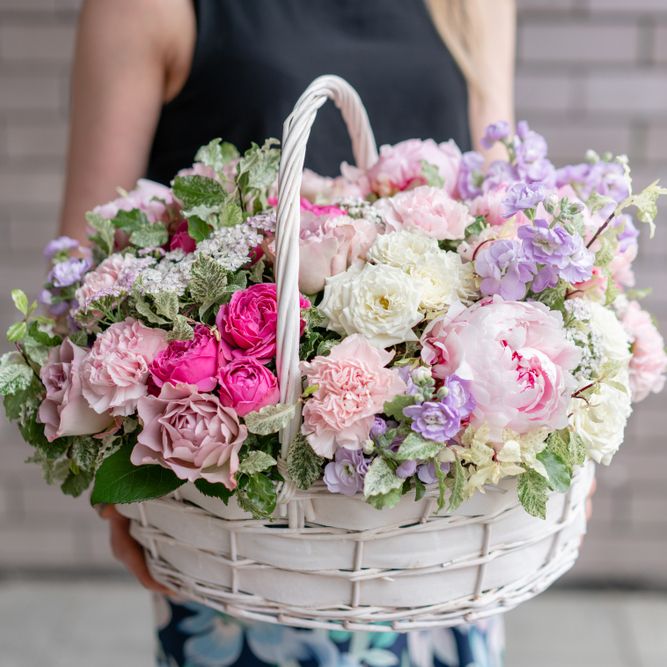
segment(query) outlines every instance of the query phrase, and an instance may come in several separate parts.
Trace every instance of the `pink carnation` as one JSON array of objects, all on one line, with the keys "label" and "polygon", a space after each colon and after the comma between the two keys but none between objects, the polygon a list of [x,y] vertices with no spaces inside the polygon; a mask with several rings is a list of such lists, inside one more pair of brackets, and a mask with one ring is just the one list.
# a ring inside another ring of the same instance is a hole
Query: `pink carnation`
[{"label": "pink carnation", "polygon": [[112,219],[122,210],[127,211],[138,209],[145,213],[150,222],[156,222],[164,220],[168,207],[172,205],[174,201],[170,188],[159,183],[146,179],[140,179],[135,189],[116,199],[103,205],[98,206],[92,211],[105,218]]},{"label": "pink carnation", "polygon": [[114,415],[127,416],[135,411],[138,399],[147,394],[147,381],[149,377],[149,367],[159,352],[167,346],[166,335],[163,330],[146,327],[135,319],[129,318],[124,321],[113,324],[105,331],[99,334],[88,355],[81,364],[82,393],[92,408],[100,414],[109,411]]},{"label": "pink carnation", "polygon": [[[229,303],[222,305],[216,318],[216,325],[221,337],[220,348],[221,359],[226,362],[240,358],[252,357],[261,363],[267,363],[275,357],[276,351],[277,308],[276,287],[274,283],[253,284],[245,289],[234,293]],[[300,302],[302,310],[310,307],[310,302],[302,296]]]},{"label": "pink carnation", "polygon": [[252,358],[234,360],[220,369],[219,378],[220,384],[219,395],[222,404],[235,409],[239,416],[243,417],[250,412],[258,410],[268,405],[276,404],[280,398],[280,392],[276,376],[264,366]]},{"label": "pink carnation", "polygon": [[168,383],[163,386],[159,396],[145,396],[138,400],[138,414],[143,426],[131,455],[133,465],[158,464],[173,471],[179,478],[193,482],[200,478],[212,483],[223,483],[230,491],[236,487],[235,475],[239,466],[239,451],[247,435],[247,428],[240,424],[237,415],[233,409],[222,406],[216,395],[199,393],[194,385],[173,385]]},{"label": "pink carnation", "polygon": [[414,189],[399,193],[388,199],[381,199],[376,202],[375,206],[381,214],[390,230],[397,231],[402,229],[419,231],[438,240],[446,240],[463,239],[466,227],[474,221],[465,205],[451,198],[444,190],[428,186],[422,186]]},{"label": "pink carnation", "polygon": [[149,369],[155,384],[160,388],[167,382],[174,384],[184,383],[196,385],[199,391],[212,391],[217,384],[218,360],[218,342],[212,331],[207,325],[197,324],[194,329],[194,337],[190,340],[173,340],[166,348],[159,352],[152,362]]},{"label": "pink carnation", "polygon": [[472,424],[488,424],[493,437],[500,438],[503,429],[508,428],[521,434],[539,428],[558,429],[567,426],[567,412],[573,387],[572,372],[580,361],[580,350],[566,339],[561,314],[537,302],[506,301],[498,296],[482,301],[468,308],[454,308],[444,317],[433,320],[422,336],[422,358],[433,367],[433,375],[442,380],[453,373],[472,382],[470,386],[476,406],[472,414]]},{"label": "pink carnation", "polygon": [[302,431],[315,452],[331,460],[337,448],[359,449],[368,438],[375,414],[381,413],[385,402],[406,390],[406,385],[395,370],[384,368],[393,357],[393,353],[374,347],[361,335],[353,334],[331,349],[329,356],[317,356],[310,362],[302,362],[301,367],[309,385],[317,386],[317,391],[305,402]]},{"label": "pink carnation", "polygon": [[455,195],[458,172],[461,160],[461,152],[453,141],[438,144],[432,139],[424,140],[410,139],[394,145],[385,145],[381,147],[378,161],[368,170],[367,174],[372,191],[382,197],[390,196],[398,192],[427,183],[423,173],[423,163],[426,162],[435,167],[443,180],[446,192],[451,195]]},{"label": "pink carnation", "polygon": [[651,392],[658,393],[663,389],[665,382],[665,373],[667,369],[667,356],[665,352],[663,338],[653,323],[649,314],[635,301],[630,301],[623,313],[621,321],[632,342],[632,356],[630,362],[630,384],[633,401],[640,401],[647,397]]},{"label": "pink carnation", "polygon": [[40,369],[40,377],[46,389],[46,395],[38,410],[38,420],[45,425],[45,436],[49,442],[61,437],[96,434],[104,430],[112,422],[109,413],[99,414],[92,409],[82,395],[80,375],[81,363],[89,351],[73,344],[69,339],[65,339],[59,346],[50,349],[47,363]]}]

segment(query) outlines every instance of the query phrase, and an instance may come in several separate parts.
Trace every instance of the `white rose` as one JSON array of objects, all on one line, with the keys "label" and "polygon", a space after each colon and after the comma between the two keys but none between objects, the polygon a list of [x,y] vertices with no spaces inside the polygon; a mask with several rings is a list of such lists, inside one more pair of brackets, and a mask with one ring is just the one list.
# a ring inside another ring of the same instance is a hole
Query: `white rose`
[{"label": "white rose", "polygon": [[[624,391],[606,382],[602,382],[595,393],[587,401],[575,398],[572,402],[572,414],[570,418],[570,424],[575,431],[582,439],[586,446],[588,454],[596,462],[608,465],[623,441],[625,428],[628,418],[632,411],[630,394],[628,390]],[[613,381],[627,386],[628,381],[627,374],[620,373]]]},{"label": "white rose", "polygon": [[367,255],[368,259],[379,264],[385,264],[406,270],[418,265],[428,256],[440,253],[437,240],[419,232],[403,230],[395,232],[379,235]]},{"label": "white rose", "polygon": [[602,363],[609,362],[620,365],[623,371],[631,357],[630,340],[624,328],[613,311],[599,303],[590,301],[589,304],[590,316],[589,320],[591,329],[596,336],[602,355]]},{"label": "white rose", "polygon": [[327,279],[319,309],[328,319],[328,327],[341,335],[362,334],[373,344],[379,347],[387,347],[398,343],[418,340],[412,329],[424,318],[419,311],[420,291],[418,284],[409,276],[399,269],[391,266],[366,264],[361,268],[355,266],[342,273]]}]

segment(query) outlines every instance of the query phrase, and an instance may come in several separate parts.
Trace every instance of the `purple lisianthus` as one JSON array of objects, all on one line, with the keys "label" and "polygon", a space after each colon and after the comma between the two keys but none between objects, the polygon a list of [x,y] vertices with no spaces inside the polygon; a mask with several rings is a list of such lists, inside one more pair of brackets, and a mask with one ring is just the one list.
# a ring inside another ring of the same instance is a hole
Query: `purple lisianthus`
[{"label": "purple lisianthus", "polygon": [[357,494],[363,490],[364,478],[368,470],[369,462],[360,450],[351,450],[340,448],[335,452],[335,458],[325,466],[324,475],[324,481],[329,491],[333,493],[339,493],[350,496]]},{"label": "purple lisianthus", "polygon": [[489,149],[497,142],[506,139],[510,133],[510,127],[508,121],[500,121],[488,125],[482,138],[480,143],[485,149]]},{"label": "purple lisianthus", "polygon": [[411,429],[426,439],[444,443],[453,438],[461,430],[461,421],[470,414],[474,407],[474,401],[469,390],[469,383],[454,374],[446,379],[443,388],[439,392],[443,397],[436,401],[425,401],[419,404],[408,406],[403,409],[403,414],[412,420]]},{"label": "purple lisianthus", "polygon": [[388,428],[387,422],[383,419],[375,415],[373,424],[370,430],[369,437],[374,440],[378,439],[385,434]]},{"label": "purple lisianthus", "polygon": [[[417,468],[417,478],[426,485],[436,483],[438,479],[435,469],[435,464],[431,462],[421,464]],[[440,464],[440,469],[445,476],[449,472],[450,464],[442,462]]]},{"label": "purple lisianthus", "polygon": [[457,178],[457,188],[460,196],[464,199],[472,199],[481,194],[482,190],[481,186],[484,181],[484,177],[482,170],[484,163],[484,157],[479,153],[475,151],[463,152]]},{"label": "purple lisianthus", "polygon": [[62,253],[66,253],[72,250],[79,248],[79,242],[71,237],[65,236],[61,236],[50,241],[45,247],[43,251],[44,258],[51,259],[57,254]]},{"label": "purple lisianthus", "polygon": [[480,286],[482,295],[487,296],[498,294],[507,300],[520,300],[525,297],[527,290],[527,285],[532,279],[536,271],[536,263],[527,259],[523,253],[522,245],[519,240],[495,240],[481,247],[475,259],[475,271],[482,279]]},{"label": "purple lisianthus", "polygon": [[91,263],[88,259],[82,258],[71,258],[64,261],[56,263],[49,274],[48,279],[55,287],[61,288],[70,286],[81,281],[86,272],[91,268]]},{"label": "purple lisianthus", "polygon": [[537,183],[533,184],[518,182],[509,187],[506,192],[502,207],[503,211],[502,213],[504,218],[510,218],[518,212],[523,210],[535,208],[545,197],[545,189],[541,184]]}]

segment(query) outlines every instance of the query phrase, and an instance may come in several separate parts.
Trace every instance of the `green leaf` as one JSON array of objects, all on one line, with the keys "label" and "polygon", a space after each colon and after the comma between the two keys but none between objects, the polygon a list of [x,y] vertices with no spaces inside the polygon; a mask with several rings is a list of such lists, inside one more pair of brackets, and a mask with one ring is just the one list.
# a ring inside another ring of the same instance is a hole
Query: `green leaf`
[{"label": "green leaf", "polygon": [[424,496],[426,491],[426,487],[424,483],[417,477],[414,478],[415,488],[415,500],[417,501],[421,500]]},{"label": "green leaf", "polygon": [[212,228],[207,222],[196,216],[188,217],[188,235],[198,243],[208,238],[212,232]]},{"label": "green leaf", "polygon": [[195,487],[205,496],[217,498],[223,501],[226,506],[234,492],[229,490],[221,483],[212,483],[200,478],[195,481]]},{"label": "green leaf", "polygon": [[[6,396],[14,394],[28,388],[33,380],[34,374],[32,369],[24,363],[17,362],[7,361],[0,364],[0,395]],[[8,357],[3,356],[3,361]]]},{"label": "green leaf", "polygon": [[583,465],[586,460],[587,452],[586,446],[580,435],[575,432],[570,432],[569,444],[571,455],[571,459],[575,466]]},{"label": "green leaf", "polygon": [[213,179],[201,176],[194,175],[192,176],[178,176],[174,179],[172,188],[174,194],[183,204],[183,209],[191,209],[199,206],[214,207],[223,204],[228,198],[228,194],[220,183]]},{"label": "green leaf", "polygon": [[401,461],[414,460],[423,460],[432,458],[442,450],[444,445],[441,443],[426,439],[414,432],[410,432],[400,445],[396,455],[396,459]]},{"label": "green leaf", "polygon": [[179,301],[177,295],[173,292],[161,292],[153,296],[153,299],[157,313],[172,321],[176,318],[179,308]]},{"label": "green leaf", "polygon": [[403,480],[397,477],[394,471],[382,457],[377,457],[372,461],[364,480],[364,495],[367,499],[372,496],[384,495],[396,489],[400,489],[403,484]]},{"label": "green leaf", "polygon": [[221,138],[215,138],[206,145],[199,148],[195,156],[195,162],[199,162],[213,169],[218,173],[222,172],[225,165],[239,157],[239,152],[233,144],[226,142],[222,142]]},{"label": "green leaf", "polygon": [[90,227],[95,233],[91,234],[89,238],[101,250],[104,255],[109,255],[113,253],[115,237],[115,229],[111,221],[98,214],[91,212],[86,213],[85,217]]},{"label": "green leaf", "polygon": [[653,237],[655,230],[655,219],[658,213],[657,206],[657,202],[660,196],[667,194],[667,188],[659,187],[659,181],[656,180],[639,193],[630,196],[618,207],[617,212],[629,206],[635,206],[637,209],[637,216],[640,221],[649,225],[650,233],[650,237]]},{"label": "green leaf", "polygon": [[259,283],[263,282],[263,275],[266,267],[266,263],[264,258],[260,258],[249,270],[249,278],[251,282],[255,283]]},{"label": "green leaf", "polygon": [[53,347],[58,345],[62,342],[62,338],[57,335],[52,335],[48,332],[40,329],[38,321],[32,321],[28,328],[28,335],[35,341],[41,345],[48,347]]},{"label": "green leaf", "polygon": [[478,236],[488,225],[484,216],[477,216],[474,222],[467,226],[465,230],[465,238],[467,239]]},{"label": "green leaf", "polygon": [[305,491],[316,481],[321,477],[324,459],[316,454],[304,436],[299,432],[289,445],[287,455],[287,470],[289,477],[298,488]]},{"label": "green leaf", "polygon": [[68,335],[69,340],[74,344],[84,348],[88,346],[88,333],[83,330],[79,330]]},{"label": "green leaf", "polygon": [[167,335],[168,340],[192,340],[194,337],[194,330],[188,321],[187,318],[182,315],[177,315],[174,319],[172,330]]},{"label": "green leaf", "polygon": [[457,508],[461,505],[465,498],[464,489],[465,491],[466,476],[461,462],[457,455],[452,466],[452,486],[449,501],[449,509],[453,510]]},{"label": "green leaf", "polygon": [[171,471],[157,464],[136,466],[131,463],[130,458],[133,447],[132,443],[127,443],[104,461],[96,473],[94,486],[91,498],[92,504],[103,503],[112,503],[117,504],[137,502],[167,495],[185,483]]},{"label": "green leaf", "polygon": [[248,413],[244,418],[245,423],[250,433],[254,433],[258,435],[267,435],[277,432],[286,426],[294,416],[295,412],[295,405],[291,404],[277,403],[278,404],[265,406],[258,411]]},{"label": "green leaf", "polygon": [[124,210],[120,210],[110,222],[117,229],[123,230],[129,234],[144,227],[152,226],[146,215],[139,209],[133,209],[128,211]]},{"label": "green leaf", "polygon": [[24,339],[27,334],[28,329],[27,325],[25,321],[21,321],[13,323],[8,329],[6,335],[8,341],[13,343],[18,342]]},{"label": "green leaf", "polygon": [[427,185],[438,188],[442,188],[445,184],[443,177],[440,174],[437,166],[436,165],[425,160],[421,160],[421,171]]},{"label": "green leaf", "polygon": [[148,225],[135,230],[130,235],[129,242],[136,247],[141,248],[157,248],[162,246],[168,242],[168,233],[166,228],[160,223],[149,223]]},{"label": "green leaf", "polygon": [[415,403],[415,398],[412,396],[404,394],[400,394],[384,404],[383,411],[387,416],[396,420],[397,421],[404,421],[406,418],[403,413],[403,409]]},{"label": "green leaf", "polygon": [[274,182],[278,173],[280,158],[280,151],[277,147],[280,143],[276,138],[268,138],[261,147],[254,143],[251,146],[244,154],[239,163],[239,176],[246,174],[247,180],[247,187],[255,189],[264,189],[270,187]]},{"label": "green leaf", "polygon": [[402,496],[402,487],[398,487],[386,493],[370,496],[366,498],[367,502],[376,509],[380,510],[385,509],[389,509],[395,506],[400,500]]},{"label": "green leaf", "polygon": [[568,490],[571,484],[572,468],[562,457],[553,450],[547,446],[544,450],[537,455],[537,459],[543,464],[547,472],[549,483],[552,489],[559,492],[564,492]]},{"label": "green leaf", "polygon": [[29,307],[29,303],[26,293],[19,289],[15,289],[11,291],[11,297],[15,306],[19,312],[26,316],[28,315]]},{"label": "green leaf", "polygon": [[90,485],[93,478],[93,474],[91,471],[81,470],[77,473],[70,471],[62,483],[60,488],[64,494],[76,497],[80,496]]},{"label": "green leaf", "polygon": [[219,225],[223,227],[231,227],[239,225],[243,222],[243,213],[241,207],[237,204],[233,202],[228,202],[223,208],[220,214]]},{"label": "green leaf", "polygon": [[238,470],[239,474],[245,474],[252,475],[263,471],[276,465],[277,461],[270,455],[262,451],[255,450],[248,453],[246,457],[241,461]]},{"label": "green leaf", "polygon": [[528,470],[519,476],[518,481],[518,496],[521,503],[527,513],[538,518],[546,519],[546,506],[547,502],[549,485],[546,479],[541,475],[533,470]]},{"label": "green leaf", "polygon": [[536,295],[536,300],[544,304],[552,310],[564,312],[565,308],[564,304],[568,286],[565,281],[561,280],[555,287],[546,289]]},{"label": "green leaf", "polygon": [[224,268],[212,259],[200,254],[192,265],[190,282],[188,286],[192,297],[197,303],[201,304],[200,313],[205,312],[209,307],[222,301],[225,295],[225,289],[227,285],[227,273]]},{"label": "green leaf", "polygon": [[169,321],[161,317],[155,313],[153,307],[145,297],[136,291],[133,295],[134,297],[134,306],[138,314],[142,316],[149,324],[162,325],[169,324]]},{"label": "green leaf", "polygon": [[259,473],[249,476],[247,484],[243,488],[239,488],[237,492],[237,499],[240,507],[257,518],[267,518],[271,516],[275,509],[277,501],[277,496],[275,486],[271,479]]}]

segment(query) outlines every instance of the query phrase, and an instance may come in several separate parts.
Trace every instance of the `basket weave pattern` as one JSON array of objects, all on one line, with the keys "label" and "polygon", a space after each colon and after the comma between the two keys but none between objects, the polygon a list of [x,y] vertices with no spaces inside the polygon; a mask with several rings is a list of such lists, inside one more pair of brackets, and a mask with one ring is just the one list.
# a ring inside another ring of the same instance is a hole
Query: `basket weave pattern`
[{"label": "basket weave pattern", "polygon": [[[451,514],[434,515],[436,500],[432,491],[417,501],[407,495],[393,509],[377,511],[360,498],[331,494],[320,481],[307,492],[298,491],[287,477],[280,491],[274,521],[255,520],[240,509],[233,498],[228,505],[200,493],[189,483],[165,498],[118,508],[132,520],[132,534],[144,547],[153,577],[186,596],[238,617],[304,627],[383,631],[389,626],[399,631],[469,622],[510,609],[545,589],[575,563],[585,526],[585,500],[593,474],[592,463],[578,471],[567,494],[550,496],[547,521],[529,517],[516,499],[516,482],[510,479],[470,499]],[[368,168],[377,158],[377,150],[366,112],[354,89],[337,76],[316,78],[299,100],[284,126],[279,185],[275,270],[278,298],[277,364],[282,403],[295,403],[301,391],[298,350],[300,313],[298,283],[300,206],[299,197],[307,140],[318,109],[330,98],[339,107],[348,127],[357,165]],[[299,412],[280,434],[284,460],[287,446],[300,427]]]}]

